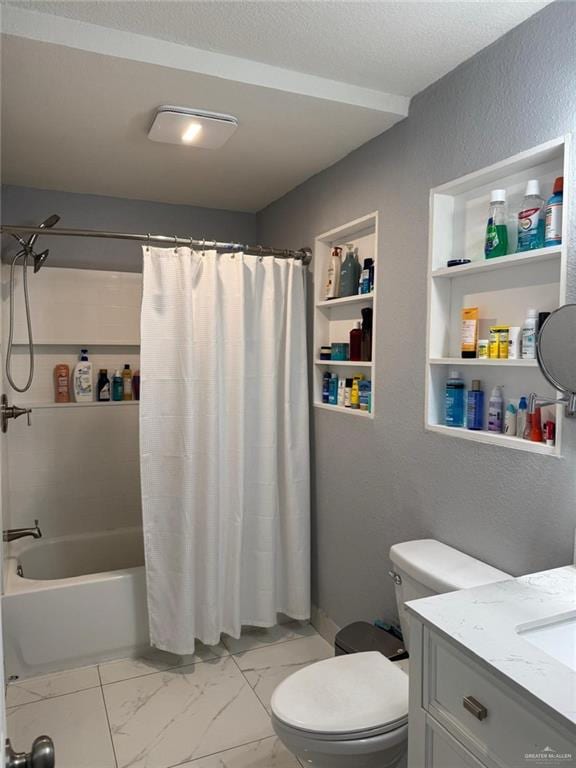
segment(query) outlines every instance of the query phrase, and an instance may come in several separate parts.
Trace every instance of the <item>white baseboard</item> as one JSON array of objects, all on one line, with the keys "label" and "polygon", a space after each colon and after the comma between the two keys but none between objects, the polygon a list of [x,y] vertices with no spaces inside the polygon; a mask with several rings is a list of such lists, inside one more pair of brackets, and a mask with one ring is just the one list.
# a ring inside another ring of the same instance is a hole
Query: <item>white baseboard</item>
[{"label": "white baseboard", "polygon": [[310,623],[323,638],[332,645],[334,644],[335,637],[340,628],[323,610],[312,604],[311,609],[311,616]]}]

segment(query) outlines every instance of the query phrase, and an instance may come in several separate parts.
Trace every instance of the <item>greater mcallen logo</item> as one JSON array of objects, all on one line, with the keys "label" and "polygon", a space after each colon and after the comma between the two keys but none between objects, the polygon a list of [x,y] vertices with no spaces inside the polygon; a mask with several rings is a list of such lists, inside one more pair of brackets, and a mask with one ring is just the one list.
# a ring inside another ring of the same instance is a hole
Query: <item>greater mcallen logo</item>
[{"label": "greater mcallen logo", "polygon": [[524,756],[525,760],[529,761],[533,764],[544,763],[549,763],[553,761],[564,762],[570,760],[571,762],[574,756],[570,753],[561,753],[549,746],[545,746],[541,751],[532,753],[526,753]]}]

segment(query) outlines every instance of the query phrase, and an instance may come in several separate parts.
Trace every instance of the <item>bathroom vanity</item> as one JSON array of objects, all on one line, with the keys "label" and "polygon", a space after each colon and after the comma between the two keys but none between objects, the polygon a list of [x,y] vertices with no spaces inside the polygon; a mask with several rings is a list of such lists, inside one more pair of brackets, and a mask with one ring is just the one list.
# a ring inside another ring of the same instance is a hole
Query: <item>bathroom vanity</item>
[{"label": "bathroom vanity", "polygon": [[408,767],[413,768],[524,768],[531,765],[576,766],[576,567],[568,566],[523,577],[410,602],[406,606],[410,616],[410,698]]}]

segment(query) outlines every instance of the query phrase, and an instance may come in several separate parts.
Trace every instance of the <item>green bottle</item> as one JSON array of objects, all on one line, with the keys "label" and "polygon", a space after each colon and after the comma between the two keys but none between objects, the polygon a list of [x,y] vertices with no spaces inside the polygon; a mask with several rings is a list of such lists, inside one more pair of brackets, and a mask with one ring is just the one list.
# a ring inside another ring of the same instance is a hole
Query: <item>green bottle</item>
[{"label": "green bottle", "polygon": [[506,191],[501,189],[491,191],[489,212],[485,240],[485,257],[488,259],[506,255],[508,250],[507,214],[506,195]]}]

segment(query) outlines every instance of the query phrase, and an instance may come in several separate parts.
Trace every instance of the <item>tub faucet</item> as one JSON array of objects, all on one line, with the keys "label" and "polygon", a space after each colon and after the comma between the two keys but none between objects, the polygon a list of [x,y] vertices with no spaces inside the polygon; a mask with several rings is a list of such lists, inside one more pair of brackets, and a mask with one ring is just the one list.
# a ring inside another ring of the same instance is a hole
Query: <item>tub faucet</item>
[{"label": "tub faucet", "polygon": [[35,523],[34,527],[24,528],[8,529],[3,531],[3,542],[9,542],[28,536],[38,539],[42,537],[42,533],[39,527],[39,521],[35,519]]}]

